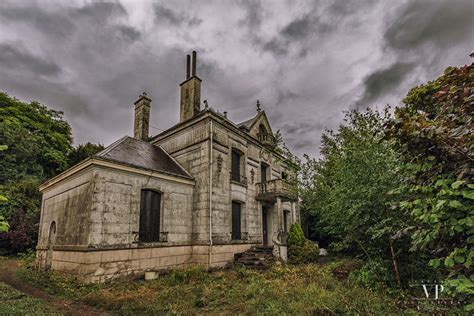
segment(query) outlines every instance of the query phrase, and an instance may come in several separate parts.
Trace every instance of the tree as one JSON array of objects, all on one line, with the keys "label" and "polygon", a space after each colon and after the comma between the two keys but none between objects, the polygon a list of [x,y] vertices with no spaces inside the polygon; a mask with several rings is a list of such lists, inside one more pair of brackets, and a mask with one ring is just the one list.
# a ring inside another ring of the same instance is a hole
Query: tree
[{"label": "tree", "polygon": [[392,258],[387,263],[393,267],[395,279],[400,284],[399,268],[397,262],[397,256],[403,251],[403,240],[395,241],[393,237],[400,230],[406,227],[410,221],[407,214],[400,212],[392,206],[397,197],[390,193],[398,187],[402,181],[401,158],[390,142],[385,140],[384,125],[390,117],[388,108],[382,113],[368,109],[364,112],[352,111],[346,114],[345,124],[340,126],[337,132],[328,131],[323,134],[321,152],[322,158],[318,161],[307,158],[303,166],[302,193],[304,208],[318,219],[318,229],[324,234],[331,238],[339,250],[360,251],[370,260],[377,258]]},{"label": "tree", "polygon": [[[396,142],[398,148],[403,154],[405,166],[410,171],[399,191],[405,195],[405,199],[400,203],[401,208],[411,213],[417,224],[412,231],[413,252],[428,251],[431,257],[430,265],[446,272],[445,286],[462,298],[474,294],[474,275],[473,270],[474,246],[474,190],[472,164],[474,157],[474,132],[473,128],[474,108],[474,64],[460,68],[450,67],[437,79],[412,89],[403,101],[405,105],[395,110],[395,118],[389,125],[391,136]],[[474,303],[469,308],[474,309]]]},{"label": "tree", "polygon": [[71,167],[89,157],[90,157],[104,149],[104,146],[101,144],[95,144],[88,142],[87,143],[81,144],[74,148],[72,150],[69,154],[68,159],[68,166]]},{"label": "tree", "polygon": [[50,109],[36,101],[26,103],[11,97],[4,93],[0,93],[0,143],[7,146],[0,154],[0,192],[7,197],[9,201],[0,204],[0,216],[4,217],[10,225],[10,231],[1,236],[10,240],[10,248],[15,251],[22,251],[34,246],[38,228],[39,213],[41,202],[41,196],[38,190],[39,184],[52,177],[67,168],[68,160],[68,155],[71,150],[72,139],[70,126],[62,117],[62,112]]}]

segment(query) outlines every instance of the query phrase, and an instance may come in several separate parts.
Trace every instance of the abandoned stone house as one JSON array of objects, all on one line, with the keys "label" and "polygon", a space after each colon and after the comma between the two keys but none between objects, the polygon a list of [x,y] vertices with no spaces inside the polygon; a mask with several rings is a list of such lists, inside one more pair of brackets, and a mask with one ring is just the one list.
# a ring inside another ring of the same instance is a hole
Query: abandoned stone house
[{"label": "abandoned stone house", "polygon": [[293,172],[275,149],[275,138],[265,112],[257,105],[256,116],[236,125],[226,115],[201,104],[201,80],[196,74],[196,52],[187,56],[186,79],[180,85],[180,123],[154,136],[149,136],[149,123],[151,100],[144,92],[135,103],[134,138],[125,136],[95,155],[85,160],[46,182],[39,188],[43,195],[37,252],[37,264],[42,267],[72,273],[85,282],[101,282],[112,279],[142,275],[146,272],[198,264],[208,267],[220,267],[232,261],[235,253],[243,252],[253,246],[279,247],[275,253],[285,256],[285,234],[291,223],[299,221],[299,202],[284,179]]}]

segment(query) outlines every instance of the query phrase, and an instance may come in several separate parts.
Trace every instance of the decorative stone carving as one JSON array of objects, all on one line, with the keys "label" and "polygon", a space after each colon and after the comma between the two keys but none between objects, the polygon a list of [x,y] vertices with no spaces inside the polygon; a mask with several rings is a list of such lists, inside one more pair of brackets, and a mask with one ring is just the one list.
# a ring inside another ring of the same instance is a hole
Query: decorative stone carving
[{"label": "decorative stone carving", "polygon": [[222,170],[222,167],[223,159],[220,153],[217,158],[217,171],[219,174]]}]

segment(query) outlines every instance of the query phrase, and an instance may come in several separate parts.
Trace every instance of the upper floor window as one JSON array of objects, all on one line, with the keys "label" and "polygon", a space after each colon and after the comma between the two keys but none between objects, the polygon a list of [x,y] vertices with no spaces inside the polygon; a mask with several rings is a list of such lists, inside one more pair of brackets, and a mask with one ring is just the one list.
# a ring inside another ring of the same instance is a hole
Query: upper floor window
[{"label": "upper floor window", "polygon": [[281,179],[286,180],[288,179],[288,174],[287,173],[283,171],[282,173],[281,171]]},{"label": "upper floor window", "polygon": [[139,240],[142,242],[152,242],[160,240],[161,209],[161,204],[162,194],[158,192],[151,190],[145,189],[141,191],[140,211],[139,230]]},{"label": "upper floor window", "polygon": [[263,124],[260,124],[259,127],[259,133],[262,134],[266,134],[267,132],[266,128],[265,127]]},{"label": "upper floor window", "polygon": [[238,182],[242,182],[243,178],[241,174],[241,165],[243,157],[242,158],[242,153],[236,149],[232,149],[231,158],[231,180]]}]

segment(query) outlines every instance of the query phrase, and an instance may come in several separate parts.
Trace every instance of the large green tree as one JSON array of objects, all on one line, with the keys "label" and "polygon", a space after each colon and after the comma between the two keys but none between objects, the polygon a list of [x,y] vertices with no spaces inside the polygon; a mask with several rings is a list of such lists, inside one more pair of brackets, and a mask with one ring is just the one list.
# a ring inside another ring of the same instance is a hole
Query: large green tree
[{"label": "large green tree", "polygon": [[[391,135],[403,154],[405,167],[409,172],[399,191],[406,197],[400,204],[401,208],[410,212],[416,223],[411,231],[413,242],[413,251],[417,253],[421,250],[430,252],[430,265],[447,273],[445,283],[454,292],[463,297],[474,296],[474,275],[473,271],[474,247],[474,187],[473,180],[474,141],[474,64],[458,68],[452,67],[446,69],[443,75],[437,79],[412,89],[404,100],[404,105],[396,110],[394,119],[390,126]],[[474,310],[474,304],[469,307]]]},{"label": "large green tree", "polygon": [[71,150],[72,139],[70,126],[63,118],[61,112],[50,109],[35,101],[27,103],[11,97],[4,93],[0,93],[0,144],[7,146],[5,151],[0,151],[0,193],[9,200],[0,204],[0,215],[7,219],[10,225],[10,231],[6,233],[12,242],[12,250],[19,251],[34,245],[38,227],[39,211],[41,203],[41,199],[38,189],[40,183],[64,170],[68,165],[68,155]]},{"label": "large green tree", "polygon": [[409,225],[408,215],[394,208],[396,197],[390,193],[398,187],[402,181],[401,158],[390,142],[385,139],[384,125],[389,119],[388,109],[382,113],[368,109],[364,112],[354,111],[347,113],[346,121],[336,132],[328,131],[322,135],[321,160],[308,159],[304,165],[302,175],[303,185],[302,195],[305,209],[318,219],[316,228],[320,235],[325,235],[330,237],[339,250],[350,250],[363,254],[370,260],[389,258],[384,264],[392,267],[394,279],[400,284],[399,265],[397,261],[403,242],[394,238],[397,232]]},{"label": "large green tree", "polygon": [[81,144],[73,148],[69,155],[68,159],[68,163],[69,167],[71,167],[76,164],[97,153],[104,149],[104,146],[101,144],[96,144],[88,142],[87,143]]}]

